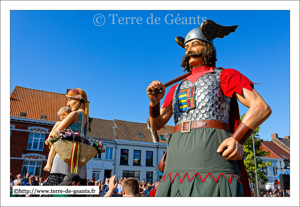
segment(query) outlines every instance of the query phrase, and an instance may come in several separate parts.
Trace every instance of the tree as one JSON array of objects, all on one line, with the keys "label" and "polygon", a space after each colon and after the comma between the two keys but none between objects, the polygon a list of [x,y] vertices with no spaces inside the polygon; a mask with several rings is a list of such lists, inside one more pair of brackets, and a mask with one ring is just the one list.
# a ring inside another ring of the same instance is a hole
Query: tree
[{"label": "tree", "polygon": [[[269,155],[269,152],[263,151],[262,148],[262,139],[260,139],[259,131],[260,127],[258,127],[254,130],[253,137],[254,135],[255,145],[256,161],[257,167],[255,167],[252,136],[251,138],[250,136],[245,143],[243,147],[244,151],[244,162],[248,176],[250,183],[254,184],[255,186],[255,172],[257,172],[258,177],[258,181],[263,185],[268,181],[267,176],[266,178],[267,172],[266,171],[267,167],[272,165],[270,161],[265,162],[259,157],[261,156],[265,156]],[[242,120],[245,114],[244,113],[241,117],[241,121]],[[255,193],[256,195],[256,191],[254,191]]]}]

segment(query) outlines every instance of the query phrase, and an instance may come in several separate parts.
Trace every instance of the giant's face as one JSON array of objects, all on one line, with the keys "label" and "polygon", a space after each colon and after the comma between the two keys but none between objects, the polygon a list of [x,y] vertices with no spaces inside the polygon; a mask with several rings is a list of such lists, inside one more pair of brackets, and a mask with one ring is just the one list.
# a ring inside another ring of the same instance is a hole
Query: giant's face
[{"label": "giant's face", "polygon": [[[196,53],[203,53],[204,49],[204,45],[202,41],[197,39],[195,39],[190,41],[185,44],[185,55],[189,55],[188,54],[193,52]],[[194,67],[202,65],[203,61],[203,55],[199,56],[190,56],[189,61],[188,61],[190,66],[193,68]]]},{"label": "giant's face", "polygon": [[59,116],[61,120],[64,120],[68,115],[68,113],[66,112],[62,112]]},{"label": "giant's face", "polygon": [[73,112],[74,111],[80,106],[80,100],[79,99],[71,98],[68,97],[67,100],[67,106],[69,106]]}]

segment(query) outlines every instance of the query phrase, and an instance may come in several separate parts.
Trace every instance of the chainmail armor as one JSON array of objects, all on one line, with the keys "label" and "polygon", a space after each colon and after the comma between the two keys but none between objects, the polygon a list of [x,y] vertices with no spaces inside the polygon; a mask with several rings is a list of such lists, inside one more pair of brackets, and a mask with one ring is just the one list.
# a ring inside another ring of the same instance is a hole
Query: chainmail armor
[{"label": "chainmail armor", "polygon": [[195,87],[195,91],[194,95],[195,101],[195,108],[182,112],[179,109],[179,105],[177,95],[178,91],[178,86],[177,86],[173,95],[172,105],[173,109],[175,125],[178,125],[187,120],[195,121],[206,120],[212,120],[221,121],[229,124],[230,112],[230,108],[231,98],[224,95],[220,87],[220,75],[223,70],[216,68],[213,73],[207,73],[201,76],[194,84],[187,80],[181,83],[180,90]]}]

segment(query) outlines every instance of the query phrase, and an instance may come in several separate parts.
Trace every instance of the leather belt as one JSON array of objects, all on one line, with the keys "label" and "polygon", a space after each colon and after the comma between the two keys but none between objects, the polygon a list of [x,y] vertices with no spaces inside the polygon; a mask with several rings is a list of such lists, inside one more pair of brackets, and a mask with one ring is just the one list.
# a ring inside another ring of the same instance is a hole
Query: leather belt
[{"label": "leather belt", "polygon": [[231,128],[230,125],[224,122],[212,120],[198,121],[194,121],[186,120],[188,121],[183,121],[182,124],[174,126],[174,133],[180,131],[182,132],[180,133],[189,133],[191,129],[202,128],[214,128],[221,129],[226,131],[231,132]]}]

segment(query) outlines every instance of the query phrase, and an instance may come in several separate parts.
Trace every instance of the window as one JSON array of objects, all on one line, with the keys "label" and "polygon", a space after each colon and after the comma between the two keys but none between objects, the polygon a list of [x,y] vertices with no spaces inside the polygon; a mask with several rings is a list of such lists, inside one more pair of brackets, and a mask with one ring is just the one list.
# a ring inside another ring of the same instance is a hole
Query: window
[{"label": "window", "polygon": [[153,172],[147,171],[146,174],[146,182],[147,184],[150,180],[151,185],[153,182]]},{"label": "window", "polygon": [[10,125],[10,136],[11,138],[12,130],[16,129],[15,128],[15,125]]},{"label": "window", "polygon": [[121,149],[120,166],[121,165],[128,165],[128,149]]},{"label": "window", "polygon": [[277,176],[277,167],[273,167],[273,175],[276,176]]},{"label": "window", "polygon": [[43,151],[44,146],[45,134],[37,133],[30,133],[29,136],[27,148],[27,150],[30,150]]},{"label": "window", "polygon": [[146,151],[146,166],[153,166],[153,151]]},{"label": "window", "polygon": [[29,175],[39,176],[40,178],[41,173],[42,161],[24,161],[23,164],[21,174],[24,178],[28,172],[29,173],[31,174]]},{"label": "window", "polygon": [[97,154],[95,157],[94,155],[94,159],[101,159],[101,157],[102,153],[101,154]]},{"label": "window", "polygon": [[92,176],[93,177],[95,177],[95,180],[100,180],[100,169],[93,169]]},{"label": "window", "polygon": [[133,165],[139,165],[137,166],[141,165],[141,151],[139,150],[134,150],[133,157]]},{"label": "window", "polygon": [[164,135],[159,135],[161,140],[165,140],[164,141],[166,140]]},{"label": "window", "polygon": [[270,168],[272,167],[268,166],[267,170],[266,168],[267,176],[271,176],[270,170],[271,172]]},{"label": "window", "polygon": [[124,170],[123,173],[123,177],[127,178],[130,177],[136,178],[139,182],[140,178],[140,171],[128,171]]},{"label": "window", "polygon": [[106,147],[105,152],[105,159],[108,160],[112,160],[113,158],[113,148],[111,147]]},{"label": "window", "polygon": [[140,138],[144,138],[144,135],[142,133],[138,133],[138,134]]}]

